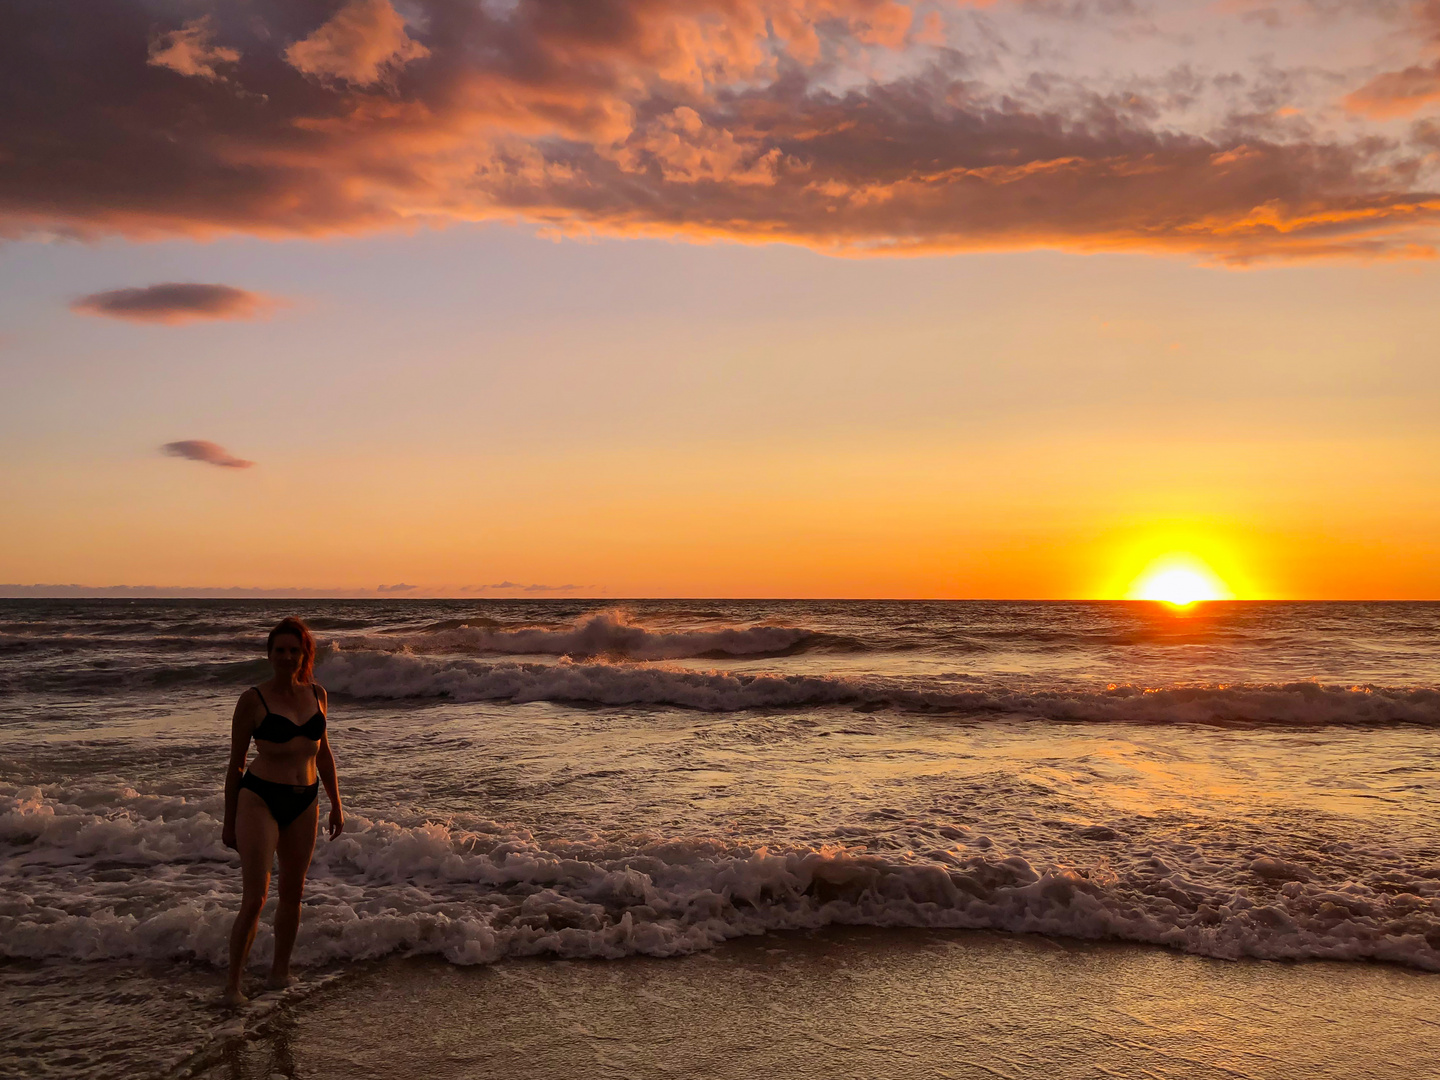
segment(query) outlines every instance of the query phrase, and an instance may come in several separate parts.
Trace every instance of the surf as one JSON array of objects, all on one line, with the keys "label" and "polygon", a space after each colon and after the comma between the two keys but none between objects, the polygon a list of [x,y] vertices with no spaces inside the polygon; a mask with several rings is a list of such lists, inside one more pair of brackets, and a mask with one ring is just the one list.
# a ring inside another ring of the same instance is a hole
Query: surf
[{"label": "surf", "polygon": [[1440,692],[1430,687],[1333,686],[1308,681],[1280,684],[1160,686],[1124,685],[1089,688],[1014,689],[999,685],[959,685],[948,679],[895,679],[677,668],[654,664],[561,660],[533,663],[334,649],[319,664],[317,675],[332,691],[361,699],[387,700],[435,698],[458,702],[558,702],[604,706],[649,705],[717,712],[838,705],[869,711],[881,710],[975,718],[1002,717],[1076,723],[1194,724],[1219,727],[1440,725]]},{"label": "surf", "polygon": [[[680,836],[628,845],[586,836],[540,838],[523,827],[496,822],[399,821],[355,815],[342,838],[316,848],[297,960],[308,965],[349,963],[392,955],[437,955],[457,964],[492,963],[519,955],[597,959],[685,955],[770,931],[846,926],[976,929],[1146,943],[1217,958],[1380,960],[1440,972],[1440,884],[1432,869],[1379,853],[1347,883],[1327,881],[1328,869],[1279,857],[1241,854],[1220,865],[1184,848],[1123,852],[1095,865],[1050,863],[997,847],[982,826],[952,826],[948,843],[929,850],[882,853],[833,844],[753,845],[704,836]],[[127,788],[37,788],[0,788],[0,838],[11,850],[4,876],[25,875],[27,892],[12,890],[0,913],[0,957],[33,960],[170,960],[222,965],[234,896],[213,798],[193,800]],[[262,926],[255,956],[266,956],[268,928]]]}]

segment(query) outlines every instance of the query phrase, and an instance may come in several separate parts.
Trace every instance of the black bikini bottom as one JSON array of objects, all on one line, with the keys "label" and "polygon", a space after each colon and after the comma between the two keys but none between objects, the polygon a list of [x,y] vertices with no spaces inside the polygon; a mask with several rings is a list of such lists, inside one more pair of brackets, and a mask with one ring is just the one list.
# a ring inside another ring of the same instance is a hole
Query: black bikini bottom
[{"label": "black bikini bottom", "polygon": [[273,818],[282,829],[302,815],[318,797],[318,780],[308,785],[295,785],[273,782],[257,777],[247,769],[241,779],[239,787],[250,789],[264,801]]}]

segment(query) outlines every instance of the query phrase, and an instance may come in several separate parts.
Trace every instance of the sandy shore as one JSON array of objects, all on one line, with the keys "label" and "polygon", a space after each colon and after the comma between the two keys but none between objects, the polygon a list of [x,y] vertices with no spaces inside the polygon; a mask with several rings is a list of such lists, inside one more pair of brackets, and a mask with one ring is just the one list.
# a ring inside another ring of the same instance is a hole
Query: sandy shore
[{"label": "sandy shore", "polygon": [[393,959],[310,973],[291,992],[259,996],[239,1014],[218,1008],[219,972],[200,966],[97,964],[0,964],[0,1077],[52,1078],[201,1078],[205,1080],[309,1080],[490,1078],[795,1078],[1148,1078],[1152,1080],[1430,1080],[1440,1059],[1440,976],[1392,966],[1351,963],[1231,963],[1138,946],[980,933],[857,929],[754,937],[686,958],[583,962],[528,960],[461,968],[433,958]]},{"label": "sandy shore", "polygon": [[684,959],[590,962],[522,961],[490,967],[455,967],[433,959],[388,961],[335,981],[270,1012],[243,1036],[222,1040],[176,1073],[228,1080],[378,1076],[414,1080],[454,1077],[799,1078],[1091,1078],[1419,1078],[1432,1076],[1440,1053],[1440,976],[1378,965],[1229,963],[1147,948],[975,933],[856,930],[764,937]]}]

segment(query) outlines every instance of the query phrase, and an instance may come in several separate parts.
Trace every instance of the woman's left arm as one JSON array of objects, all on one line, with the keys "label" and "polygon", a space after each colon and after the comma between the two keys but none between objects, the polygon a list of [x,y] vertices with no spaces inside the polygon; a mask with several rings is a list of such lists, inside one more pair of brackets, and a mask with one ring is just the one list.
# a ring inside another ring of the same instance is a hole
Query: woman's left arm
[{"label": "woman's left arm", "polygon": [[[326,731],[322,734],[320,746],[317,753],[316,764],[318,775],[325,789],[330,802],[330,811],[328,825],[330,838],[334,839],[342,832],[344,825],[344,815],[339,791],[335,760]],[[328,694],[322,699],[328,716]],[[320,695],[325,695],[323,688],[317,688]]]}]

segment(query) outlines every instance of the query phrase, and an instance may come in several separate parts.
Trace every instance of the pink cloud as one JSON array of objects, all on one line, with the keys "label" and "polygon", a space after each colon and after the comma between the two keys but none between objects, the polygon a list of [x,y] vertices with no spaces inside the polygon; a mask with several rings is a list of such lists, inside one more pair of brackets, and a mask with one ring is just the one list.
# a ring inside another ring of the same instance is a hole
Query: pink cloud
[{"label": "pink cloud", "polygon": [[253,466],[254,462],[236,457],[217,444],[206,440],[183,440],[165,444],[161,449],[164,454],[227,468],[245,469]]},{"label": "pink cloud", "polygon": [[1380,75],[1346,97],[1345,103],[1353,111],[1384,119],[1409,115],[1426,105],[1440,99],[1440,61],[1426,65],[1417,65],[1401,70]]},{"label": "pink cloud", "polygon": [[[244,18],[214,0],[207,15],[162,34],[164,51],[151,55],[152,17],[139,0],[96,0],[93,17],[75,21],[54,5],[30,5],[9,16],[3,41],[46,41],[46,50],[12,49],[11,80],[44,108],[0,108],[0,235],[53,230],[80,235],[341,234],[419,222],[522,218],[558,231],[790,242],[845,253],[1053,248],[1192,252],[1219,259],[1429,254],[1440,218],[1440,199],[1422,147],[1223,117],[1186,129],[1139,89],[1041,93],[1055,79],[1000,85],[988,44],[940,47],[948,30],[931,7],[886,0],[517,0],[510,4],[415,0],[397,10],[389,0],[252,0]],[[1130,4],[1056,5],[1061,19],[1130,19]],[[974,2],[955,18],[990,18]],[[240,316],[176,310],[175,318]]]},{"label": "pink cloud", "polygon": [[[1430,103],[1440,99],[1440,59],[1429,63],[1420,62],[1399,70],[1382,73],[1346,97],[1343,103],[1353,112],[1384,120],[1410,115]],[[1440,0],[1416,0],[1410,7],[1410,19],[1414,38],[1431,55],[1440,49]]]},{"label": "pink cloud", "polygon": [[147,61],[149,65],[168,69],[185,76],[216,80],[221,78],[216,65],[239,63],[240,53],[234,49],[214,45],[212,39],[214,31],[209,17],[203,17],[188,22],[181,28],[160,35],[151,41]]},{"label": "pink cloud", "polygon": [[284,53],[285,60],[297,70],[321,79],[338,79],[363,88],[380,83],[410,62],[430,56],[429,50],[408,35],[404,21],[387,0],[349,0],[336,14],[307,37],[291,45]]}]

